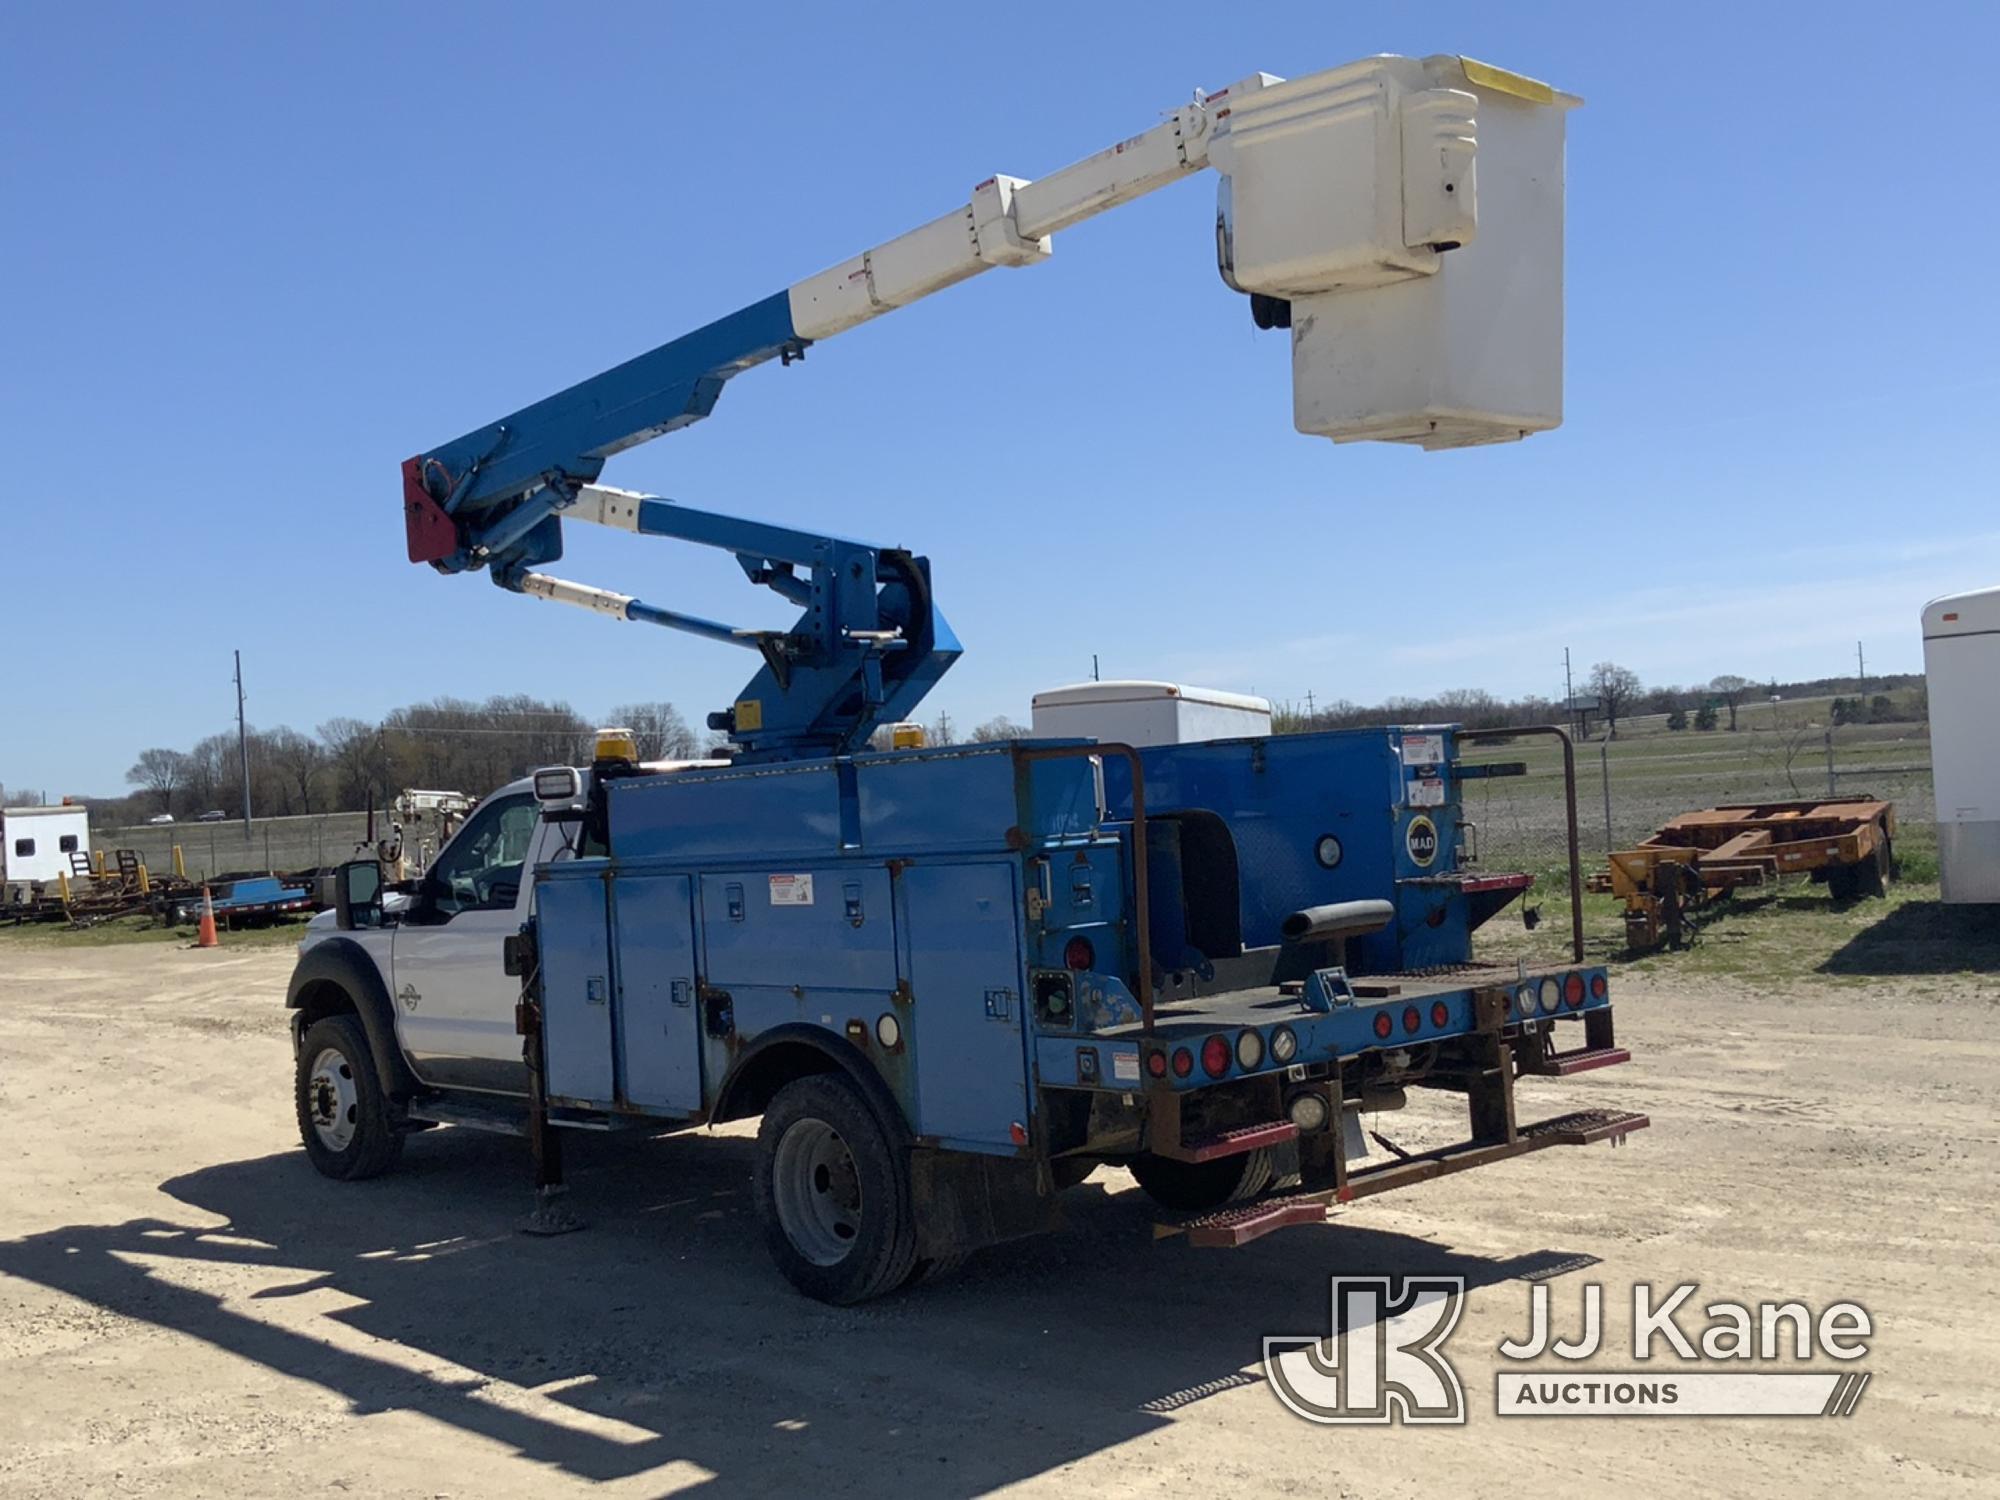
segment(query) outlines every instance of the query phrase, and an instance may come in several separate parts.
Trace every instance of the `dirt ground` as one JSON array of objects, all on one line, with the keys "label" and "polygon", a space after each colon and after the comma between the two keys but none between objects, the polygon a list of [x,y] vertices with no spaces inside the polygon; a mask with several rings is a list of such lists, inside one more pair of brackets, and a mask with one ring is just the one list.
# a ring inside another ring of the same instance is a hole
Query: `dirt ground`
[{"label": "dirt ground", "polygon": [[[520,1142],[447,1129],[415,1138],[397,1175],[344,1187],[311,1172],[293,1134],[282,996],[288,950],[9,946],[0,964],[0,1495],[33,1496],[972,1494],[1007,1489],[1132,1496],[1238,1489],[1314,1496],[2000,1494],[2000,1306],[1993,1295],[2000,1186],[2000,979],[1917,974],[1751,992],[1730,980],[1658,971],[1617,981],[1633,1065],[1523,1089],[1529,1116],[1596,1104],[1649,1111],[1654,1123],[1622,1149],[1559,1150],[1425,1185],[1229,1253],[1152,1238],[1143,1198],[1111,1170],[1072,1193],[1067,1234],[984,1252],[957,1277],[857,1310],[803,1302],[767,1266],[745,1197],[749,1135],[584,1139],[572,1148],[573,1199],[592,1227],[553,1241],[516,1234],[528,1191]],[[1574,1323],[1579,1283],[1601,1281],[1612,1311],[1601,1368],[1626,1368],[1631,1284],[1699,1281],[1706,1297],[1861,1301],[1875,1316],[1866,1399],[1848,1419],[1520,1419],[1493,1414],[1498,1341],[1526,1330],[1530,1278],[1551,1276],[1560,1323]],[[1471,1401],[1469,1428],[1317,1428],[1284,1411],[1259,1373],[1262,1336],[1325,1333],[1331,1274],[1463,1275],[1470,1303],[1449,1347]]]}]

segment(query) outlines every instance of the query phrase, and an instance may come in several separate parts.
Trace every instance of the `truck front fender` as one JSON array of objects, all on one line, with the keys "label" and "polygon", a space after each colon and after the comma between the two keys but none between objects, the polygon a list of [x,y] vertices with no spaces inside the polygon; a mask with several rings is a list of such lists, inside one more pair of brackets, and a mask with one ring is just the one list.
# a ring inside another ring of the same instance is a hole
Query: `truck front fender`
[{"label": "truck front fender", "polygon": [[296,1012],[293,1029],[295,1047],[306,1026],[324,1015],[351,1012],[357,1015],[366,1034],[377,1071],[385,1090],[393,1097],[408,1098],[422,1089],[403,1055],[397,1040],[393,1002],[375,960],[360,944],[347,937],[330,937],[314,944],[302,954],[288,985],[286,1007]]}]

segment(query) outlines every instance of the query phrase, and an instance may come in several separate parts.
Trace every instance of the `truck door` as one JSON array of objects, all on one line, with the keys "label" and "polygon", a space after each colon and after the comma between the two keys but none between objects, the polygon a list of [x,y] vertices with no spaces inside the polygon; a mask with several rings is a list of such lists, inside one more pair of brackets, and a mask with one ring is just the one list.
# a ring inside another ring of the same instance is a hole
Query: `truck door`
[{"label": "truck door", "polygon": [[912,1049],[917,1069],[918,1131],[956,1146],[1012,1152],[1011,1127],[1028,1122],[1021,986],[1020,896],[1011,864],[915,865],[904,868],[898,878],[901,932],[907,935],[908,973],[911,987]]},{"label": "truck door", "polygon": [[530,791],[499,794],[474,811],[433,864],[392,940],[392,985],[400,1039],[414,1069],[425,1081],[447,1086],[526,1093],[526,1077],[513,1013],[520,985],[503,972],[503,941],[527,921],[539,841],[548,837]]}]

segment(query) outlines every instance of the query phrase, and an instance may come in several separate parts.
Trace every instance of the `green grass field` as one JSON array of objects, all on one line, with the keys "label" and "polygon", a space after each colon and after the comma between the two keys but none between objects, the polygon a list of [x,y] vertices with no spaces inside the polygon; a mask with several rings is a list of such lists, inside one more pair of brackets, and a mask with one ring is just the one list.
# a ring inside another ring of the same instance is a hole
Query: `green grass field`
[{"label": "green grass field", "polygon": [[[1626,953],[1621,901],[1585,892],[1583,902],[1586,954],[1590,960],[1769,983],[1812,976],[1858,983],[1870,973],[1971,972],[2000,968],[2000,939],[1979,916],[1940,906],[1928,736],[1923,723],[1840,726],[1831,730],[1832,789],[1840,797],[1874,796],[1896,803],[1896,855],[1901,874],[1886,899],[1835,903],[1821,886],[1799,877],[1768,891],[1744,892],[1707,912],[1690,948],[1638,956]],[[1829,699],[1740,706],[1737,731],[1668,731],[1658,716],[1622,724],[1619,739],[1576,745],[1579,839],[1585,876],[1603,868],[1607,849],[1633,845],[1679,813],[1730,802],[1823,799],[1829,794]],[[1538,877],[1528,905],[1539,910],[1540,926],[1524,931],[1516,905],[1478,935],[1480,955],[1560,960],[1569,954],[1570,926],[1560,748],[1548,738],[1469,746],[1468,763],[1526,762],[1527,775],[1466,782],[1463,807],[1481,868],[1527,870]]]},{"label": "green grass field", "polygon": [[[1838,902],[1806,877],[1788,878],[1772,889],[1742,892],[1709,908],[1698,920],[1690,946],[1636,955],[1626,949],[1622,901],[1608,894],[1583,894],[1585,960],[1648,974],[1682,973],[1769,986],[1804,980],[1857,984],[1882,975],[2000,975],[2000,921],[1987,909],[1943,907],[1938,897],[1936,833],[1930,823],[1901,824],[1895,847],[1899,873],[1884,898]],[[1570,958],[1571,925],[1566,866],[1560,858],[1527,866],[1538,879],[1526,905],[1538,911],[1538,925],[1531,931],[1524,927],[1518,902],[1495,918],[1474,939],[1481,958],[1560,964]],[[1601,857],[1584,863],[1586,873],[1602,864]]]},{"label": "green grass field", "polygon": [[[1591,855],[1635,842],[1678,813],[1731,801],[1824,798],[1829,794],[1828,746],[1824,715],[1830,699],[1781,705],[1775,724],[1769,703],[1739,710],[1739,731],[1666,731],[1658,719],[1637,721],[1612,741],[1595,740],[1575,746],[1581,845]],[[1546,737],[1468,746],[1467,763],[1526,762],[1527,775],[1470,782],[1464,788],[1465,817],[1477,826],[1482,853],[1521,860],[1562,854],[1564,820],[1559,746]],[[1833,792],[1842,797],[1872,795],[1896,802],[1901,821],[1927,824],[1934,818],[1926,727],[1922,724],[1845,725],[1832,731]],[[1606,843],[1606,783],[1608,778],[1612,846]]]},{"label": "green grass field", "polygon": [[[161,924],[149,915],[135,915],[98,922],[82,928],[70,928],[59,922],[0,925],[0,952],[8,947],[81,948],[111,945],[147,944],[189,947],[195,944],[196,928],[192,925]],[[303,934],[305,922],[301,919],[219,932],[224,947],[273,947],[295,944]]]}]

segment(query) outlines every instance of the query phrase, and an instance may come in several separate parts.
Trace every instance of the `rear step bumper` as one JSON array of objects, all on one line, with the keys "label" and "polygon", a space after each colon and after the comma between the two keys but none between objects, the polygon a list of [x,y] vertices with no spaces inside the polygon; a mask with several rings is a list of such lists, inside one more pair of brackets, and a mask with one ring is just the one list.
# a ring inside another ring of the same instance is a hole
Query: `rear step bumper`
[{"label": "rear step bumper", "polygon": [[1633,1131],[1649,1127],[1650,1119],[1643,1113],[1591,1110],[1554,1117],[1519,1128],[1513,1141],[1466,1142],[1348,1173],[1345,1187],[1272,1198],[1205,1214],[1164,1229],[1185,1232],[1191,1245],[1204,1248],[1234,1248],[1289,1226],[1324,1222],[1328,1207],[1558,1145],[1585,1145],[1607,1140],[1617,1143]]},{"label": "rear step bumper", "polygon": [[1191,1163],[1203,1163],[1287,1143],[1298,1137],[1298,1127],[1290,1121],[1275,1121],[1229,1129],[1205,1136],[1188,1139],[1170,1147],[1162,1143],[1153,1148],[1160,1156]]},{"label": "rear step bumper", "polygon": [[1565,1077],[1599,1068],[1624,1064],[1631,1060],[1629,1049],[1613,1046],[1587,1047],[1563,1053],[1555,1053],[1534,1061],[1524,1070],[1535,1075]]}]

